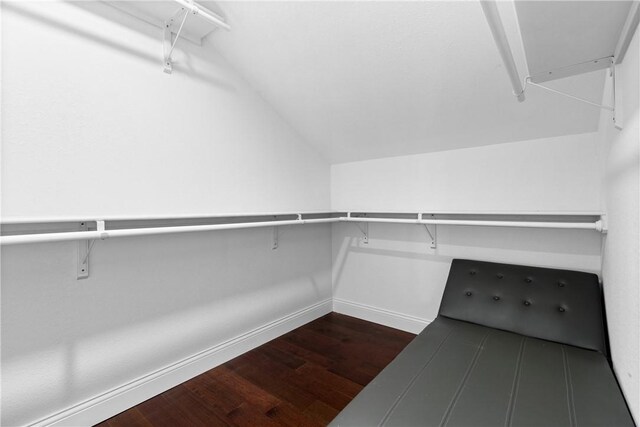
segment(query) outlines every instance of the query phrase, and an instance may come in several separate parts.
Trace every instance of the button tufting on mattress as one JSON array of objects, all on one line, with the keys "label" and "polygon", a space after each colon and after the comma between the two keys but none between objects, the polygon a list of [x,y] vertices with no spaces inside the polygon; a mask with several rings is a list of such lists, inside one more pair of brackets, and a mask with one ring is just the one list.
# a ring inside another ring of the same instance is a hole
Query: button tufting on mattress
[{"label": "button tufting on mattress", "polygon": [[[582,272],[493,263],[469,260],[453,260],[439,314],[446,317],[580,347],[605,352],[600,286],[596,275]],[[467,296],[466,292],[472,292],[474,296]]]},{"label": "button tufting on mattress", "polygon": [[[605,355],[602,297],[597,275],[589,273],[455,259],[452,263],[438,316],[332,421],[331,427],[411,425],[436,426],[445,424],[462,426],[489,425],[520,425],[551,426],[589,424],[602,427],[615,426],[634,427],[633,422]],[[498,306],[490,301],[500,302],[503,295],[506,301]],[[569,306],[572,312],[565,316]]]}]

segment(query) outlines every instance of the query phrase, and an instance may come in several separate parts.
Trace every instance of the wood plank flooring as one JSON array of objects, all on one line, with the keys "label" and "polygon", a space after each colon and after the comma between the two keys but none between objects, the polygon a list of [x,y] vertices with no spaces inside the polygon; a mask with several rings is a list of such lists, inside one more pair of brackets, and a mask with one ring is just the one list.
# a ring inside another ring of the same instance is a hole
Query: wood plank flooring
[{"label": "wood plank flooring", "polygon": [[415,335],[336,313],[331,313],[167,391],[99,424],[100,427],[141,426],[316,426],[327,425],[354,397],[370,381],[413,339]]}]

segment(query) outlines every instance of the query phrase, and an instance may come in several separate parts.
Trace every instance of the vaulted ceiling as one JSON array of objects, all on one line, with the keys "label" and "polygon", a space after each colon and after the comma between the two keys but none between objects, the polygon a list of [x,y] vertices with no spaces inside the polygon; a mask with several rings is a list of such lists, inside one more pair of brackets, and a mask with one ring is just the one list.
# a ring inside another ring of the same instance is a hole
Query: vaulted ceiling
[{"label": "vaulted ceiling", "polygon": [[[432,1],[414,2],[317,1],[285,2],[201,2],[203,5],[222,11],[233,27],[231,32],[215,31],[205,44],[213,44],[279,114],[305,139],[333,163],[461,148],[597,131],[600,109],[529,86],[524,103],[517,103],[479,2]],[[521,76],[549,67],[571,65],[582,58],[593,59],[613,50],[629,8],[629,2],[523,2],[500,2],[500,11]],[[597,102],[601,102],[606,71],[600,70],[551,82],[547,85]]]},{"label": "vaulted ceiling", "polygon": [[[600,113],[599,109],[532,87],[527,88],[527,100],[521,104],[516,101],[479,2],[219,2],[234,30],[227,33],[218,32],[211,39],[215,46],[303,137],[334,163],[467,147],[595,131]],[[544,18],[548,28],[555,28],[555,45],[533,52],[541,59],[526,58],[532,63],[544,62],[545,58],[560,57],[577,48],[584,50],[593,37],[562,44],[575,28],[568,19],[577,20],[583,27],[617,36],[627,13],[629,3],[609,2],[607,17],[601,14],[603,2],[559,2],[575,4],[558,13],[531,5],[533,20]],[[549,85],[598,102],[602,99],[605,70],[554,81]],[[501,13],[522,76],[527,74],[521,39],[513,3],[501,5]],[[535,29],[527,28],[528,39],[535,35]]]}]

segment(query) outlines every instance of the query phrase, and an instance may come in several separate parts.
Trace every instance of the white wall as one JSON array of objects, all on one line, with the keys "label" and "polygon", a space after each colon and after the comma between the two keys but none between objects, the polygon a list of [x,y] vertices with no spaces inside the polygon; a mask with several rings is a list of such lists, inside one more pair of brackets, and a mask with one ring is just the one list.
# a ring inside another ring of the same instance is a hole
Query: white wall
[{"label": "white wall", "polygon": [[[161,31],[129,18],[99,2],[67,3],[2,2],[2,217],[214,214],[234,212],[321,210],[329,209],[329,168],[212,49],[179,42],[173,76],[162,73]],[[42,418],[258,328],[269,325],[256,340],[243,341],[230,352],[207,359],[211,364],[280,330],[271,323],[312,306],[311,316],[330,309],[330,304],[317,305],[331,297],[331,261],[329,225],[282,228],[279,250],[271,251],[271,229],[263,229],[98,241],[91,252],[91,278],[76,281],[76,243],[63,243],[7,247],[2,250],[2,425],[20,425]],[[153,390],[138,388],[136,398],[153,396]],[[204,365],[192,364],[185,369],[192,374]],[[109,408],[125,409],[126,400]],[[292,319],[282,325],[290,327],[301,320]],[[166,388],[179,376],[163,382]]]},{"label": "white wall", "polygon": [[201,47],[180,39],[175,52],[174,74],[162,73],[162,31],[99,2],[43,2],[3,2],[2,161],[2,216],[85,215],[184,214],[321,210],[329,208],[328,166],[226,63],[207,42]]},{"label": "white wall", "polygon": [[[100,3],[2,3],[2,217],[137,215],[167,215],[337,209],[431,211],[600,211],[603,201],[600,192],[602,137],[611,144],[605,185],[610,225],[604,271],[614,364],[633,410],[638,413],[637,327],[638,287],[638,240],[637,101],[625,101],[625,130],[563,137],[338,165],[331,167],[331,202],[328,165],[209,47],[180,42],[172,76],[161,73],[161,32],[124,16]],[[75,281],[76,245],[67,243],[4,248],[2,254],[2,425],[15,425],[33,421],[326,300],[331,297],[331,275],[337,309],[413,331],[435,317],[450,260],[459,257],[600,271],[600,236],[594,232],[438,227],[438,249],[429,249],[423,227],[371,224],[369,245],[362,245],[355,224],[337,224],[330,229],[326,225],[284,228],[278,251],[270,251],[270,229],[124,239],[96,243],[91,256],[91,278]],[[637,52],[620,72],[622,84],[636,90]]]},{"label": "white wall", "polygon": [[507,212],[558,211],[600,211],[598,144],[598,133],[582,134],[473,148],[332,165],[331,170],[331,190],[332,208],[339,210],[352,210],[385,211],[392,205],[396,211],[503,211]]},{"label": "white wall", "polygon": [[[140,238],[117,239],[97,242],[91,254],[91,278],[75,281],[76,243],[15,246],[2,251],[2,426],[23,425],[81,402],[310,306],[331,298],[330,232],[326,224],[283,229],[278,250],[271,251],[271,229],[263,229]],[[164,390],[156,389],[147,398]],[[189,378],[178,376],[178,383]]]},{"label": "white wall", "polygon": [[[598,212],[600,208],[600,165],[598,159],[598,133],[586,134],[419,155],[332,165],[332,203],[335,210],[385,211],[391,206],[398,211],[521,212]],[[599,273],[601,263],[601,234],[592,231],[562,230],[502,229],[474,227],[438,227],[437,248],[431,250],[426,232],[421,226],[389,224],[369,224],[369,244],[360,242],[361,233],[354,224],[338,224],[333,226],[333,285],[336,310],[361,316],[407,330],[417,331],[436,317],[451,258],[466,258],[582,270]]]},{"label": "white wall", "polygon": [[[640,141],[639,82],[640,78],[638,33],[636,32],[623,63],[616,68],[616,94],[618,114],[621,120],[622,130],[614,128],[610,112],[602,113],[600,128],[603,145],[603,161],[607,163],[603,183],[606,196],[604,200],[609,224],[609,230],[605,243],[603,266],[604,289],[613,365],[636,422],[640,422],[640,371],[639,367],[640,353],[640,224]],[[611,103],[611,81],[608,81],[604,97],[604,103]]]}]

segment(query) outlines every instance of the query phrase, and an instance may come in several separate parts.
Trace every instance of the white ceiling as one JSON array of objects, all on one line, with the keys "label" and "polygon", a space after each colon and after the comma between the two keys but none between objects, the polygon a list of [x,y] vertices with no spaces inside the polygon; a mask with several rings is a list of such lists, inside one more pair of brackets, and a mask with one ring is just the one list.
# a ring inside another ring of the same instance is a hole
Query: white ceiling
[{"label": "white ceiling", "polygon": [[[232,27],[231,33],[219,31],[207,38],[275,109],[295,129],[333,163],[452,149],[595,131],[600,113],[598,109],[533,87],[528,89],[526,102],[517,102],[481,9],[478,2],[218,2]],[[597,101],[602,99],[605,70],[552,82],[548,85]],[[524,62],[513,6],[510,2],[501,10],[518,64]],[[547,24],[561,27],[569,17],[548,15]],[[578,19],[591,20],[599,18],[587,15]]]}]

